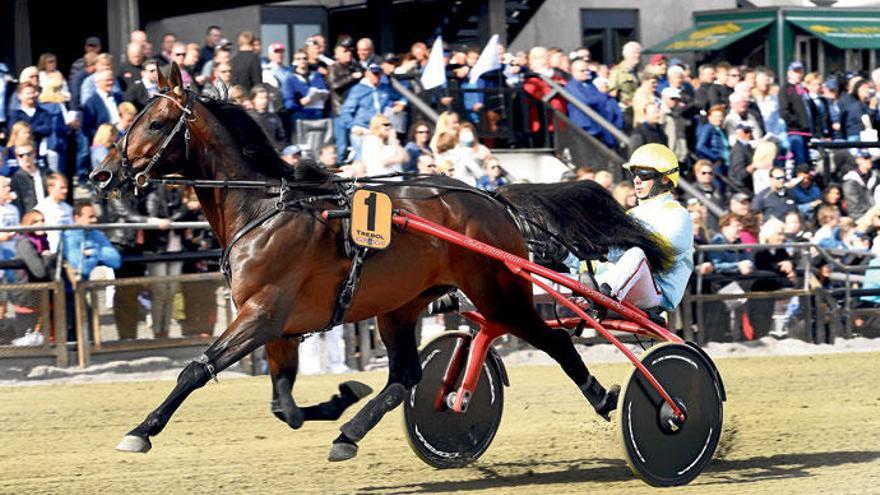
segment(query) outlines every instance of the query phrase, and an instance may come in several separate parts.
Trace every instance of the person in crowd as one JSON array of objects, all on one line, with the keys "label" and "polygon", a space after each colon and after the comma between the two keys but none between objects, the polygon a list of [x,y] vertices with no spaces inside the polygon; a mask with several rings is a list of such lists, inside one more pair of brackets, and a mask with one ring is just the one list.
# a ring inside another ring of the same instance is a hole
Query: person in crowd
[{"label": "person in crowd", "polygon": [[[183,295],[183,306],[185,318],[180,323],[182,336],[200,336],[204,337],[213,335],[217,317],[217,309],[216,298],[219,283],[213,279],[204,281],[188,282],[181,284],[181,291]],[[185,229],[182,236],[183,247],[185,252],[196,252],[219,248],[219,244],[214,236],[212,230],[208,229]],[[180,220],[185,221],[207,221],[195,192],[192,188],[185,189],[183,202],[188,211],[188,215]],[[216,270],[216,266],[212,260],[199,259],[185,262],[183,266],[183,273],[187,274],[196,273],[203,273]]]},{"label": "person in crowd", "polygon": [[792,211],[785,214],[784,225],[784,231],[785,241],[792,243],[809,242],[812,238],[813,233],[805,228],[803,218],[798,212]]},{"label": "person in crowd", "polygon": [[[175,42],[172,50],[173,62],[177,64],[179,68],[181,76],[181,81],[184,88],[191,86],[194,82],[193,77],[186,68],[185,63],[187,52],[186,44],[181,42]],[[257,79],[257,83],[261,80]]]},{"label": "person in crowd", "polygon": [[7,122],[10,134],[12,134],[12,127],[18,122],[26,122],[31,130],[38,151],[42,142],[53,134],[66,132],[63,120],[59,121],[43,106],[38,103],[39,89],[36,85],[30,82],[23,82],[18,85],[17,93],[20,104],[18,109],[10,112]]},{"label": "person in crowd", "polygon": [[[87,55],[97,56],[102,51],[102,46],[100,38],[93,36],[85,38],[84,45],[84,55],[73,62],[70,69],[68,76],[71,83],[71,102],[79,102],[79,98],[74,98],[74,90],[78,90],[73,83],[77,80],[77,76],[84,72],[86,67],[86,61]],[[79,79],[81,83],[83,79]]]},{"label": "person in crowd", "polygon": [[[610,124],[622,129],[623,123],[623,118],[616,101],[607,94],[599,91],[593,83],[587,62],[581,59],[576,59],[570,65],[572,76],[565,89],[577,100],[595,111]],[[576,105],[570,102],[566,105],[571,122],[613,149],[617,148],[617,141],[610,133],[593,119],[578,109]]]},{"label": "person in crowd", "polygon": [[633,113],[632,108],[634,95],[639,85],[638,70],[642,47],[638,42],[630,41],[622,46],[622,59],[610,72],[608,76],[609,84],[609,94],[617,100],[625,117],[625,128],[633,128]]},{"label": "person in crowd", "polygon": [[98,126],[104,123],[118,124],[119,118],[118,106],[122,99],[122,94],[113,90],[115,78],[110,70],[104,70],[95,73],[96,91],[85,103],[83,107],[82,131],[90,142],[93,138]]},{"label": "person in crowd", "polygon": [[704,64],[698,67],[698,78],[699,84],[695,90],[694,99],[694,105],[698,112],[706,115],[710,107],[710,90],[712,89],[715,79],[715,66],[711,64]]},{"label": "person in crowd", "polygon": [[82,106],[81,100],[82,96],[82,88],[85,80],[94,74],[97,69],[98,54],[94,53],[86,53],[83,60],[83,69],[70,75],[70,85],[71,98],[69,104],[70,109],[76,111],[80,111]]},{"label": "person in crowd", "polygon": [[173,48],[174,44],[178,41],[176,35],[172,33],[166,33],[162,36],[161,41],[160,50],[157,58],[162,61],[163,65],[170,65],[173,60],[174,62]]},{"label": "person in crowd", "polygon": [[[183,189],[177,186],[165,186],[159,185],[148,194],[146,207],[149,217],[161,219],[169,223],[178,221],[188,216],[189,211],[183,201]],[[159,282],[151,285],[151,305],[153,338],[164,338],[168,336],[173,312],[173,299],[179,285],[177,282]],[[178,230],[163,230],[145,230],[145,241],[146,249],[155,253],[178,253],[183,251],[182,232]],[[182,261],[151,262],[147,268],[147,273],[153,277],[176,276],[182,273]]]},{"label": "person in crowd", "polygon": [[662,114],[659,107],[656,102],[652,101],[645,104],[644,111],[644,120],[634,127],[630,143],[630,149],[636,149],[644,144],[653,143],[665,145],[669,142],[661,124],[662,118]]},{"label": "person in crowd", "polygon": [[763,215],[764,221],[769,220],[772,216],[781,221],[786,213],[793,210],[797,210],[796,202],[794,196],[785,186],[785,174],[783,169],[777,168],[770,171],[770,186],[754,196],[751,207],[755,212]]},{"label": "person in crowd", "polygon": [[863,119],[866,115],[870,122],[877,119],[877,108],[876,99],[872,99],[873,93],[870,81],[862,79],[856,82],[851,92],[843,96],[839,102],[841,128],[841,133],[846,140],[851,141],[861,141],[860,135],[861,131],[865,129]]},{"label": "person in crowd", "polygon": [[401,112],[406,108],[405,101],[391,89],[389,84],[381,84],[382,71],[380,66],[373,64],[366,70],[362,79],[349,93],[340,111],[339,117],[348,131],[350,144],[354,148],[356,157],[360,156],[361,143],[367,134],[372,118],[387,111],[396,113]]},{"label": "person in crowd", "polygon": [[697,157],[709,160],[715,164],[718,169],[719,173],[726,175],[729,167],[730,151],[730,146],[726,135],[721,126],[723,122],[725,108],[721,105],[715,105],[709,108],[707,115],[707,122],[699,126],[697,131],[696,152]]},{"label": "person in crowd", "polygon": [[434,132],[429,144],[429,147],[435,155],[443,152],[438,150],[437,143],[441,135],[447,134],[452,137],[452,147],[454,147],[458,136],[461,124],[458,114],[451,112],[442,112],[439,116],[435,126]]},{"label": "person in crowd", "polygon": [[830,138],[833,134],[831,115],[831,105],[827,98],[822,94],[823,78],[818,72],[811,72],[804,77],[803,84],[804,92],[803,97],[811,137],[818,138]]},{"label": "person in crowd", "polygon": [[130,102],[123,102],[119,104],[118,109],[120,118],[116,126],[117,132],[121,135],[125,134],[133,123],[138,111],[136,107]]},{"label": "person in crowd", "polygon": [[409,160],[404,168],[404,172],[411,173],[418,173],[418,166],[417,164],[419,156],[432,153],[429,147],[429,143],[431,139],[431,129],[428,123],[420,120],[410,126],[409,137],[409,142],[404,146],[409,156]]},{"label": "person in crowd", "polygon": [[737,130],[740,124],[746,123],[750,128],[751,139],[756,140],[762,139],[764,135],[763,120],[759,110],[750,106],[750,98],[748,93],[742,92],[733,92],[729,98],[730,105],[730,109],[725,117],[722,125],[728,137],[729,142],[737,142]]},{"label": "person in crowd", "polygon": [[338,156],[336,153],[336,148],[334,143],[328,143],[321,147],[318,154],[318,163],[328,169],[335,172],[338,168]]},{"label": "person in crowd", "polygon": [[15,144],[15,155],[18,165],[18,169],[11,177],[11,186],[15,196],[14,203],[22,214],[34,208],[47,194],[47,172],[45,168],[38,168],[36,164],[35,148],[32,142],[20,141]]},{"label": "person in crowd", "polygon": [[739,236],[740,240],[746,244],[751,244],[758,243],[758,214],[751,209],[751,199],[746,193],[736,193],[731,196],[729,203],[729,212],[737,215],[742,225]]},{"label": "person in crowd", "polygon": [[456,168],[459,172],[458,177],[465,182],[474,185],[483,174],[483,164],[484,160],[491,156],[491,151],[484,145],[479,142],[475,126],[470,122],[465,122],[460,125],[457,137],[455,148],[450,152],[448,157],[452,159],[455,163]]},{"label": "person in crowd", "polygon": [[206,78],[202,76],[199,66],[201,51],[200,45],[196,43],[188,43],[186,46],[186,55],[183,62],[183,68],[193,79],[192,84],[197,91],[202,88],[206,82]]},{"label": "person in crowd", "polygon": [[721,105],[726,108],[729,103],[729,96],[733,93],[733,89],[727,84],[728,79],[731,69],[731,65],[726,62],[720,62],[714,66],[714,74],[715,78],[713,83],[709,89],[709,100],[708,102],[710,106]]},{"label": "person in crowd", "polygon": [[[17,270],[16,283],[26,283],[45,282],[51,280],[56,262],[56,257],[50,249],[45,231],[34,231],[22,233],[15,242],[15,257],[24,263],[25,269]],[[43,344],[45,332],[49,327],[49,322],[40,320],[41,312],[40,308],[42,304],[49,304],[44,291],[15,291],[11,297],[15,313],[15,329],[16,337],[11,344],[18,346],[38,346]],[[22,217],[22,226],[39,226],[45,223],[43,214],[36,210],[29,210]]]},{"label": "person in crowd", "polygon": [[270,141],[277,150],[281,150],[287,143],[287,139],[283,123],[277,114],[269,111],[269,93],[265,86],[261,85],[257,85],[251,91],[251,101],[254,108],[249,113],[261,127],[270,139]]},{"label": "person in crowd", "polygon": [[[36,88],[38,95],[41,90],[39,82],[39,69],[35,66],[28,66],[21,70],[18,80],[18,84],[27,83]],[[16,91],[11,97],[8,103],[8,113],[11,115],[21,108],[20,94]]]},{"label": "person in crowd", "polygon": [[232,56],[230,48],[223,46],[217,48],[215,53],[212,58],[205,63],[202,67],[201,74],[205,82],[205,87],[207,88],[208,83],[216,83],[218,79],[217,76],[217,67],[221,64],[229,64],[230,70],[228,81],[225,79],[220,79],[226,87],[232,86],[231,67],[231,62]]},{"label": "person in crowd", "polygon": [[817,220],[819,227],[813,235],[811,242],[816,245],[823,248],[846,248],[841,239],[841,219],[846,217],[841,217],[840,213],[833,206],[827,205],[822,205],[817,210]]},{"label": "person in crowd", "polygon": [[[68,230],[63,232],[62,237],[64,258],[82,280],[88,280],[93,270],[99,266],[105,266],[111,269],[118,269],[121,265],[121,255],[101,230]],[[73,224],[86,226],[96,224],[98,220],[94,206],[89,200],[78,200],[73,207]]]},{"label": "person in crowd", "polygon": [[68,84],[60,70],[58,70],[57,57],[51,53],[42,53],[39,58],[37,65],[38,71],[38,83],[41,88],[46,88],[50,86],[50,79],[58,79],[61,83],[60,94],[63,95],[65,103],[70,100],[70,93]]},{"label": "person in crowd", "polygon": [[[541,106],[534,102],[541,100],[553,90],[543,78],[533,76],[527,77],[521,88],[535,99],[528,100],[529,114],[529,130],[532,134],[534,146],[541,144],[538,140],[543,139],[542,128],[546,120],[547,131],[552,132],[552,112],[548,108],[543,119],[541,115]],[[537,45],[529,51],[529,67],[532,74],[553,78],[555,74],[550,66],[546,48]],[[562,97],[556,96],[549,100],[549,106],[564,114],[567,110],[567,103]],[[566,86],[565,80],[553,80],[561,85]]]},{"label": "person in crowd", "polygon": [[873,162],[870,151],[866,149],[860,149],[856,157],[856,168],[845,174],[842,183],[843,196],[850,217],[857,219],[866,213],[874,204],[873,191],[877,185],[878,177],[873,168]]},{"label": "person in crowd", "polygon": [[373,41],[369,38],[362,38],[357,41],[356,47],[357,51],[357,62],[363,71],[369,69],[370,65],[376,63],[374,46]]},{"label": "person in crowd", "polygon": [[78,136],[76,132],[81,123],[77,114],[66,109],[70,97],[63,93],[64,81],[60,73],[56,71],[47,77],[46,86],[44,86],[38,98],[39,105],[48,115],[50,132],[42,142],[42,151],[46,156],[47,163],[51,170],[66,173],[68,165],[68,152],[71,145],[71,139]]},{"label": "person in crowd", "polygon": [[[214,84],[220,84],[226,87],[227,91],[234,86],[232,79],[232,68],[229,63],[223,62],[214,65],[214,69],[212,77]],[[205,92],[209,89],[206,84]]]},{"label": "person in crowd", "polygon": [[750,164],[744,168],[748,175],[742,176],[742,184],[746,185],[751,184],[751,190],[753,194],[757,194],[770,186],[771,179],[770,174],[774,166],[778,153],[778,147],[774,142],[766,140],[761,140],[757,145],[752,156]]},{"label": "person in crowd", "polygon": [[[728,275],[750,275],[754,270],[754,263],[750,252],[746,250],[731,250],[725,251],[709,251],[708,256],[712,264],[712,272]],[[712,239],[711,244],[720,245],[741,244],[740,235],[743,229],[742,219],[736,214],[730,213],[721,217],[719,221],[719,231]]]},{"label": "person in crowd", "polygon": [[751,93],[752,98],[759,110],[763,123],[763,128],[767,135],[773,136],[783,150],[787,148],[787,134],[784,121],[780,114],[779,101],[777,95],[771,94],[773,87],[773,77],[769,69],[760,66],[755,72],[755,85]]},{"label": "person in crowd", "polygon": [[[18,169],[18,165],[15,155],[15,149],[16,143],[26,143],[30,145],[34,142],[34,138],[32,130],[29,124],[24,121],[19,121],[12,125],[6,145],[5,149],[0,146],[0,152],[2,152],[3,166],[2,171],[0,171],[0,175],[5,176],[10,176]],[[37,156],[36,159],[39,166],[45,167],[46,163],[40,163],[41,157]]]},{"label": "person in crowd", "polygon": [[813,219],[815,220],[814,224],[821,224],[818,220],[818,210],[825,205],[837,213],[839,217],[848,217],[848,212],[843,203],[843,192],[841,186],[838,184],[832,183],[825,187],[822,194],[822,203],[813,212]]},{"label": "person in crowd", "polygon": [[282,150],[281,155],[282,160],[289,166],[292,168],[296,167],[301,162],[302,158],[302,149],[296,144],[287,146]]},{"label": "person in crowd", "polygon": [[744,192],[752,192],[753,188],[752,172],[754,172],[752,165],[754,153],[753,142],[753,136],[754,129],[749,121],[741,121],[737,124],[731,140],[733,144],[731,149],[728,175],[732,182]]},{"label": "person in crowd", "polygon": [[476,187],[479,189],[487,191],[495,191],[500,187],[507,185],[508,182],[504,176],[504,172],[498,159],[493,156],[488,156],[483,162],[484,175],[477,180]]},{"label": "person in crowd", "polygon": [[311,120],[323,118],[326,101],[329,94],[322,75],[316,71],[310,71],[306,51],[299,50],[294,54],[293,63],[293,70],[282,86],[282,94],[285,109],[290,113],[291,125],[294,130],[296,120]]},{"label": "person in crowd", "polygon": [[613,175],[607,170],[601,170],[597,171],[593,180],[605,189],[610,192],[613,188],[614,182]]},{"label": "person in crowd", "polygon": [[804,65],[798,61],[794,61],[788,67],[786,84],[781,89],[778,96],[781,116],[785,122],[787,130],[790,149],[794,157],[795,164],[808,162],[809,158],[807,143],[811,136],[810,122],[804,97],[806,91],[802,84],[804,73]]},{"label": "person in crowd", "polygon": [[842,133],[840,105],[839,107],[840,91],[839,80],[833,77],[826,80],[822,83],[821,95],[827,103],[828,109],[828,113],[831,129],[831,137],[835,139],[840,139],[843,137]]},{"label": "person in crowd", "polygon": [[[17,207],[12,203],[13,197],[10,178],[0,175],[0,227],[16,227],[20,225],[20,213]],[[16,254],[15,244],[17,235],[13,232],[0,232],[0,260],[7,261],[14,259]],[[5,320],[8,298],[8,291],[0,291],[0,325],[3,325],[0,329],[0,341],[12,339],[6,337],[8,327]],[[0,283],[13,283],[14,279],[10,276],[11,272],[7,271],[0,271]]]},{"label": "person in crowd", "polygon": [[[71,205],[66,202],[69,187],[67,177],[58,173],[53,173],[46,178],[47,192],[45,197],[36,204],[35,209],[43,213],[45,223],[49,226],[62,225],[71,225],[73,222],[73,210]],[[60,231],[54,230],[48,232],[47,236],[51,252],[57,252],[60,241]]]},{"label": "person in crowd", "polygon": [[640,84],[633,97],[632,103],[633,115],[633,126],[636,127],[645,121],[645,106],[650,103],[659,103],[657,96],[658,76],[647,69],[640,74],[639,78]]},{"label": "person in crowd", "polygon": [[259,56],[254,50],[254,35],[249,31],[242,31],[238,37],[238,51],[231,61],[232,71],[232,78],[233,84],[243,86],[247,92],[256,84],[260,83],[262,79],[262,70]]},{"label": "person in crowd", "polygon": [[687,131],[688,123],[684,113],[686,107],[682,100],[682,93],[681,89],[667,85],[667,87],[661,91],[661,124],[664,133],[667,137],[667,147],[672,149],[680,163],[686,163],[689,153],[687,139]]},{"label": "person in crowd", "polygon": [[[701,159],[696,162],[692,168],[694,184],[701,193],[709,200],[721,207],[725,206],[727,202],[724,194],[718,184],[718,180],[714,176],[714,165],[709,160]],[[709,214],[706,220],[709,227],[714,231],[718,229],[718,223],[719,217],[713,214]]]},{"label": "person in crowd", "polygon": [[83,81],[80,94],[80,103],[84,108],[89,100],[97,91],[98,87],[97,78],[99,73],[103,74],[105,71],[109,71],[111,75],[112,85],[112,90],[103,90],[106,92],[116,94],[121,98],[122,94],[122,88],[119,82],[113,74],[113,67],[112,56],[107,53],[97,55],[94,72]]},{"label": "person in crowd", "polygon": [[263,73],[262,81],[264,85],[268,85],[278,89],[280,91],[285,81],[290,75],[290,70],[285,61],[285,46],[281,43],[276,42],[269,45],[268,57],[269,61],[268,65],[264,68]]},{"label": "person in crowd", "polygon": [[117,67],[115,75],[121,83],[121,87],[122,91],[126,91],[131,85],[141,77],[144,61],[142,47],[139,43],[131,42],[127,46],[125,60]]},{"label": "person in crowd", "polygon": [[626,211],[636,207],[638,203],[638,199],[636,195],[635,190],[631,183],[624,181],[615,185],[612,191],[612,195],[619,205],[620,204]]},{"label": "person in crowd", "polygon": [[346,99],[351,88],[358,84],[363,77],[364,71],[353,59],[352,51],[353,45],[352,39],[348,36],[340,38],[334,50],[334,64],[329,67],[328,84],[330,89],[332,114],[334,118],[334,136],[337,146],[337,154],[345,160],[346,152],[349,144],[347,124],[342,118],[338,118],[343,104]]},{"label": "person in crowd", "polygon": [[363,140],[361,156],[360,160],[365,168],[367,176],[380,175],[403,171],[404,164],[408,162],[409,156],[397,140],[396,134],[393,130],[391,123],[387,116],[381,114],[373,117],[369,125],[369,134]]},{"label": "person in crowd", "polygon": [[[99,166],[110,152],[110,150],[115,144],[119,134],[116,128],[110,124],[101,124],[98,128],[93,139],[90,149],[90,155],[91,171]],[[80,178],[81,182],[86,179],[87,173],[85,170]]]},{"label": "person in crowd", "polygon": [[[206,63],[214,59],[216,47],[217,48],[221,46],[222,30],[219,26],[212,25],[207,28],[205,35],[204,44],[201,50],[198,69],[202,69]],[[211,75],[211,71],[209,70],[207,75]]]},{"label": "person in crowd", "polygon": [[131,83],[123,96],[123,100],[134,104],[138,110],[142,110],[150,99],[159,91],[158,84],[158,64],[156,59],[149,59],[143,63],[140,73],[140,78]]},{"label": "person in crowd", "polygon": [[431,153],[424,153],[419,156],[417,161],[418,171],[419,174],[431,175],[435,175],[438,173],[436,161],[434,155]]},{"label": "person in crowd", "polygon": [[821,205],[822,201],[822,193],[820,188],[813,180],[813,175],[812,168],[809,164],[803,163],[796,166],[796,176],[798,180],[797,184],[792,187],[791,191],[795,199],[800,215],[806,217],[810,215],[814,209]]}]

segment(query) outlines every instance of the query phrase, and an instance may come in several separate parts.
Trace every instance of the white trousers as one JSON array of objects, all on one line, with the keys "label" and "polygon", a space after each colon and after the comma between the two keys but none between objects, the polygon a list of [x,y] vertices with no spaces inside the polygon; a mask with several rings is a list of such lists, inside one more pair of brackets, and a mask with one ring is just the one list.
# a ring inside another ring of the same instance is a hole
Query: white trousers
[{"label": "white trousers", "polygon": [[[343,336],[343,325],[338,325],[326,332],[310,336],[299,345],[299,363],[298,370],[300,374],[307,375],[328,372],[336,373],[346,371]],[[322,340],[326,351],[326,367],[322,358],[321,346]]]},{"label": "white trousers", "polygon": [[604,283],[610,285],[612,295],[620,301],[627,301],[642,309],[652,308],[660,305],[662,294],[655,282],[644,252],[641,248],[634,247],[627,250],[616,263],[609,263],[606,271],[596,275],[596,280],[600,285]]}]

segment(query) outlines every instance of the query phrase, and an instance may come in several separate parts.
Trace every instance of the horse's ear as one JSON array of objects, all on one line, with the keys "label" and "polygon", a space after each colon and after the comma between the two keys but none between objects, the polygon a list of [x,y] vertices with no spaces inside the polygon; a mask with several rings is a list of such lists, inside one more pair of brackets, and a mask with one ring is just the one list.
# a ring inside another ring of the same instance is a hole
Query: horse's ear
[{"label": "horse's ear", "polygon": [[183,87],[182,78],[179,66],[176,62],[172,62],[169,74],[169,89],[178,96],[183,96]]},{"label": "horse's ear", "polygon": [[158,72],[158,89],[161,91],[165,91],[170,89],[168,80],[160,68],[157,72]]}]

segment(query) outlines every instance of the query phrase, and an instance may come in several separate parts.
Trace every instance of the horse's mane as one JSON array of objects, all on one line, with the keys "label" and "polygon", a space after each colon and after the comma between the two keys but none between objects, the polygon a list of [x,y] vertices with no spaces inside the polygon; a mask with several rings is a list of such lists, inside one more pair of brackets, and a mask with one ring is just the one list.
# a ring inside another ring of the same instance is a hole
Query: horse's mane
[{"label": "horse's mane", "polygon": [[260,125],[250,116],[246,110],[238,105],[224,101],[210,98],[204,98],[200,100],[205,106],[221,123],[233,138],[242,155],[250,168],[254,171],[270,178],[276,179],[285,178],[304,181],[323,181],[330,178],[331,174],[323,167],[311,160],[303,160],[294,170],[283,161],[274,147],[270,144],[269,139]]}]

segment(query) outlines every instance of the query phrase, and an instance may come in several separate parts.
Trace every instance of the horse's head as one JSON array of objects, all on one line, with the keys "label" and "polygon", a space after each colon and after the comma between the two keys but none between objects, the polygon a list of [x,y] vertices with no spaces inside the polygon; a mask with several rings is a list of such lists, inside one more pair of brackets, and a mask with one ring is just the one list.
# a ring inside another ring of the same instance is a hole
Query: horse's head
[{"label": "horse's head", "polygon": [[176,63],[172,63],[168,79],[159,71],[158,92],[135,118],[125,135],[114,147],[101,164],[90,173],[89,178],[99,194],[105,195],[130,193],[137,188],[144,187],[150,179],[158,176],[181,172],[189,156],[190,124],[194,119],[192,108],[196,97],[192,92],[183,88],[180,70]]}]

